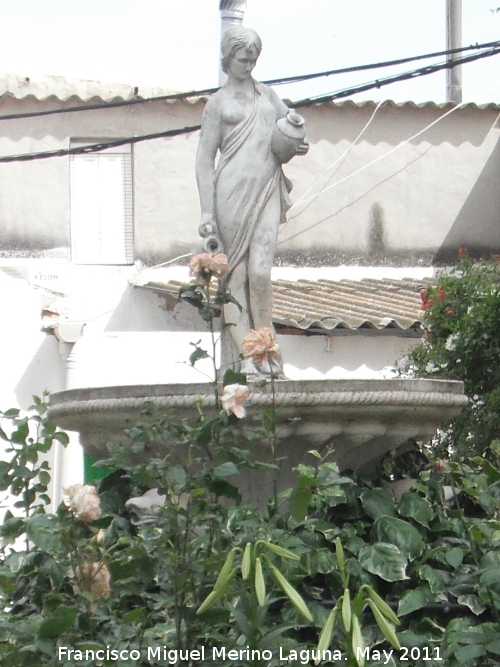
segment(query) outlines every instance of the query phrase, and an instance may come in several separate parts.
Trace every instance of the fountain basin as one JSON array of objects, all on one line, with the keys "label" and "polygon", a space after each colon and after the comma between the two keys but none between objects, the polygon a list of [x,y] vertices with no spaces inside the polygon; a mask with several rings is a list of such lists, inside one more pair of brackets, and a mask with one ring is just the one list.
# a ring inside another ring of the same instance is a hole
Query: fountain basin
[{"label": "fountain basin", "polygon": [[[413,379],[359,380],[332,380],[276,381],[274,401],[277,409],[277,428],[279,435],[278,457],[287,455],[279,474],[279,487],[285,488],[293,483],[292,468],[300,463],[314,464],[309,449],[326,450],[326,446],[335,447],[334,458],[341,469],[370,470],[389,451],[395,450],[409,440],[429,441],[439,427],[460,413],[467,403],[462,383],[454,381]],[[197,416],[196,402],[208,416],[215,408],[215,400],[210,383],[122,386],[72,389],[51,394],[49,402],[49,416],[61,428],[79,432],[82,446],[94,458],[108,458],[106,443],[113,439],[129,449],[132,443],[123,432],[141,418],[141,408],[146,401],[152,401],[165,410],[176,409],[182,417]],[[248,418],[273,404],[272,389],[269,382],[265,387],[251,386],[251,397],[247,404]],[[262,498],[261,482],[250,475],[239,485],[244,497],[251,499]],[[266,443],[252,443],[258,461],[266,458]]]}]

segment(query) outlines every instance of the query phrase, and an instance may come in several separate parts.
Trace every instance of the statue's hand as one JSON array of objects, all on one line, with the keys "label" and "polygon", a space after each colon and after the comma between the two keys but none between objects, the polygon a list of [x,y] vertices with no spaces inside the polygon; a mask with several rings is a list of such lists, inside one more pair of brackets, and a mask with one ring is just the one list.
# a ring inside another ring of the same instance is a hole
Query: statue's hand
[{"label": "statue's hand", "polygon": [[296,155],[301,156],[307,154],[307,153],[309,149],[309,143],[306,141],[302,141],[299,145],[296,151]]},{"label": "statue's hand", "polygon": [[200,225],[198,229],[199,235],[204,238],[211,236],[217,235],[217,226],[213,217],[211,214],[204,214],[202,216]]}]

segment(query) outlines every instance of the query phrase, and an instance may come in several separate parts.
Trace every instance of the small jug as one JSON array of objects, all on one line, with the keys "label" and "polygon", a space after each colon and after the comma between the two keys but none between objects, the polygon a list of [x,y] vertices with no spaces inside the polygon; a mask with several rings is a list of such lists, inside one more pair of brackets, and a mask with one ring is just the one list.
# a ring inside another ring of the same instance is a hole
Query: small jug
[{"label": "small jug", "polygon": [[271,150],[280,163],[287,163],[296,153],[297,149],[304,139],[305,135],[304,118],[293,111],[289,111],[285,117],[278,119],[271,138]]}]

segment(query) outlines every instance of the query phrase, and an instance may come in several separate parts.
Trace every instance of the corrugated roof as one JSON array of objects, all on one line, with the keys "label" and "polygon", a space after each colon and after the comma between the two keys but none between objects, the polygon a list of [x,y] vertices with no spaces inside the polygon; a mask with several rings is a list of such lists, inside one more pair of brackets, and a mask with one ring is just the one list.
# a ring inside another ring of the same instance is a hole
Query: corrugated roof
[{"label": "corrugated roof", "polygon": [[72,98],[85,102],[90,100],[99,101],[125,100],[141,98],[147,98],[173,94],[179,91],[168,90],[160,87],[146,86],[136,86],[125,84],[110,83],[78,79],[70,79],[60,76],[37,76],[31,77],[12,74],[0,74],[0,98],[10,96],[19,100],[32,97],[40,101],[46,100],[53,97],[60,101],[64,102]]},{"label": "corrugated roof", "polygon": [[[449,101],[440,103],[432,101],[421,102],[419,103],[412,101],[397,102],[390,99],[383,101],[384,106],[388,106],[396,108],[408,108],[412,110],[427,108],[432,108],[440,110],[447,110],[457,106],[457,104]],[[330,100],[326,99],[324,100],[311,101],[310,106],[329,104],[336,107],[340,107],[344,106],[354,108],[369,107],[375,109],[379,102],[370,100],[361,101],[357,102],[349,99],[345,100]],[[472,102],[459,104],[461,109],[487,109],[500,110],[500,105],[492,102],[489,103],[479,104]]]},{"label": "corrugated roof", "polygon": [[[143,99],[179,93],[175,91],[158,86],[142,85],[137,86],[80,79],[71,79],[60,76],[24,76],[16,74],[0,74],[0,98],[10,96],[19,100],[30,97],[42,101],[53,97],[62,102],[75,98],[83,102],[91,100],[104,102],[115,100]],[[420,103],[416,103],[412,101],[402,102],[396,102],[389,99],[384,101],[384,105],[400,108],[408,107],[412,109],[428,108],[445,109],[451,108],[456,105],[450,102],[438,103],[432,101]],[[357,102],[350,100],[320,100],[311,102],[311,106],[327,104],[338,107],[346,106],[354,108],[367,106],[375,108],[378,102],[368,100]],[[500,109],[500,105],[492,103],[480,104],[468,103],[461,105],[462,108],[491,109]],[[206,95],[198,96],[194,95],[187,100],[192,102],[201,99],[207,99]]]},{"label": "corrugated roof", "polygon": [[[359,281],[353,280],[301,280],[295,281],[279,280],[273,281],[273,319],[276,324],[304,330],[318,330],[331,331],[335,329],[368,329],[381,330],[394,329],[405,331],[420,326],[422,314],[420,308],[420,290],[429,280],[417,281],[413,279],[364,279]],[[181,285],[178,281],[161,282],[153,279],[142,287],[176,295]]]}]

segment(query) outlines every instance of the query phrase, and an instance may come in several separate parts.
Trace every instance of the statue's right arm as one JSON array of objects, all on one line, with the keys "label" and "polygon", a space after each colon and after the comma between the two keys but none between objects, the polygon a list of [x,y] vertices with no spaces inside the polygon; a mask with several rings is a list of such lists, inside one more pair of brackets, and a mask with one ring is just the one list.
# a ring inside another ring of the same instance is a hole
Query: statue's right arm
[{"label": "statue's right arm", "polygon": [[203,116],[200,139],[196,159],[196,177],[199,193],[201,212],[201,220],[198,233],[203,237],[210,235],[217,234],[217,228],[215,210],[215,158],[221,142],[221,126],[222,120],[217,99],[213,98],[207,103]]}]

